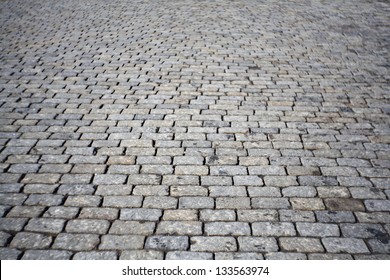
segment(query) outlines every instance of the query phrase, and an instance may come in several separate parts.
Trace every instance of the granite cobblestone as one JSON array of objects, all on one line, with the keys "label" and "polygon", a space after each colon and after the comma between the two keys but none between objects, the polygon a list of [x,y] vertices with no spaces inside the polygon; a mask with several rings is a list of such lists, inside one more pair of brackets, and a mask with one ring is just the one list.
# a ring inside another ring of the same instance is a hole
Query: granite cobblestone
[{"label": "granite cobblestone", "polygon": [[252,260],[273,259],[389,259],[390,207],[389,64],[387,43],[390,2],[386,1],[310,1],[308,6],[301,1],[251,0],[224,1],[218,0],[190,1],[93,0],[90,5],[74,0],[15,1],[0,1],[1,48],[0,61],[0,259],[72,259],[76,260],[107,259],[135,260],[146,259],[190,260],[231,259]]}]

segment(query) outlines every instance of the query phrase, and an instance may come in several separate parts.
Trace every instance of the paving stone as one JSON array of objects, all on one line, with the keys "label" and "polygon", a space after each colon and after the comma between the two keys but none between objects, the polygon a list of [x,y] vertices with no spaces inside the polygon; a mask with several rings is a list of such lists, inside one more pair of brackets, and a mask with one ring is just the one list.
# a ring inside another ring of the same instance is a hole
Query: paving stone
[{"label": "paving stone", "polygon": [[280,188],[276,187],[248,187],[247,190],[250,197],[279,197],[283,196],[281,194]]},{"label": "paving stone", "polygon": [[191,237],[191,245],[190,250],[196,252],[226,252],[237,251],[237,243],[234,237],[221,237],[213,236],[215,237],[194,236],[196,237]]},{"label": "paving stone", "polygon": [[120,214],[120,220],[124,220],[145,221],[158,221],[162,215],[162,210],[158,209],[149,209],[139,208],[136,208],[132,209],[121,209]]},{"label": "paving stone", "polygon": [[390,237],[388,233],[386,231],[381,225],[373,224],[363,224],[359,223],[361,224],[342,224],[340,225],[341,231],[344,237],[358,238],[362,238],[366,239],[371,238],[375,238],[385,244],[389,241]]},{"label": "paving stone", "polygon": [[158,224],[156,232],[156,234],[183,235],[198,235],[202,234],[202,223],[195,221],[162,221]]},{"label": "paving stone", "polygon": [[238,222],[212,222],[208,223],[205,223],[204,230],[206,235],[212,236],[215,235],[222,235],[235,236],[250,235],[251,231],[248,223]]},{"label": "paving stone", "polygon": [[390,223],[390,213],[388,212],[355,212],[355,214],[359,222],[366,223]]},{"label": "paving stone", "polygon": [[337,187],[333,186],[332,188],[326,187],[317,187],[317,192],[319,197],[324,198],[348,198],[351,196],[348,188],[344,187]]},{"label": "paving stone", "polygon": [[10,244],[10,248],[32,249],[41,249],[48,248],[52,242],[52,237],[50,236],[38,233],[18,232],[12,240]]},{"label": "paving stone", "polygon": [[349,188],[349,190],[353,198],[358,199],[386,199],[386,195],[380,190],[376,188],[370,187],[351,187],[353,188]]},{"label": "paving stone", "polygon": [[215,185],[224,186],[224,185],[231,186],[233,183],[233,181],[231,177],[227,176],[201,176],[201,184],[199,185],[206,186],[217,186]]},{"label": "paving stone", "polygon": [[364,203],[367,208],[368,211],[390,211],[390,201],[388,200],[365,200],[365,202]]},{"label": "paving stone", "polygon": [[145,248],[146,249],[158,250],[167,251],[183,250],[184,251],[188,249],[189,245],[189,238],[186,236],[151,236],[146,239]]},{"label": "paving stone", "polygon": [[75,260],[117,260],[118,258],[117,254],[116,252],[106,251],[94,251],[90,252],[79,252],[74,255],[72,259]]},{"label": "paving stone", "polygon": [[88,251],[93,249],[99,244],[100,240],[98,235],[92,234],[76,234],[64,233],[60,233],[55,239],[54,243],[52,246],[53,249],[71,250],[80,251]]},{"label": "paving stone", "polygon": [[6,246],[11,239],[12,237],[13,236],[5,232],[2,232],[1,230],[0,235],[0,246],[5,247],[6,247]]},{"label": "paving stone", "polygon": [[249,170],[249,174],[254,175],[259,175],[263,176],[270,175],[286,175],[285,169],[283,167],[279,166],[254,166],[248,168]]},{"label": "paving stone", "polygon": [[12,217],[18,218],[16,217],[23,218],[32,218],[40,216],[45,210],[45,207],[41,206],[15,206],[8,212],[7,217],[13,218]]},{"label": "paving stone", "polygon": [[337,179],[340,183],[340,185],[348,187],[371,187],[372,185],[372,184],[368,179],[361,177],[352,177],[342,176],[338,176]]},{"label": "paving stone", "polygon": [[353,212],[347,211],[316,211],[315,213],[318,221],[322,223],[340,223],[345,222],[350,223],[354,223],[356,220],[354,215]]},{"label": "paving stone", "polygon": [[293,224],[288,222],[255,222],[253,223],[252,224],[252,235],[255,236],[295,236],[296,234],[295,228]]},{"label": "paving stone", "polygon": [[322,239],[322,243],[323,243],[327,252],[334,253],[348,253],[352,254],[363,253],[369,253],[369,250],[366,245],[362,239],[350,238],[332,238],[328,237],[330,238],[324,238]]},{"label": "paving stone", "polygon": [[368,244],[371,249],[372,252],[375,253],[389,254],[390,252],[389,235],[388,237],[388,234],[386,238],[372,239],[368,240]]},{"label": "paving stone", "polygon": [[354,259],[357,260],[389,260],[390,258],[390,256],[387,254],[372,254],[368,255],[356,254],[355,256],[354,254]]},{"label": "paving stone", "polygon": [[340,231],[338,226],[334,224],[316,223],[307,223],[297,222],[296,225],[298,233],[302,236],[324,237],[335,236],[340,236]]},{"label": "paving stone", "polygon": [[264,184],[267,186],[286,187],[298,185],[297,181],[295,176],[265,176],[264,179]]},{"label": "paving stone", "polygon": [[323,253],[325,254],[317,253],[312,253],[314,254],[309,254],[308,257],[309,260],[353,260],[353,257],[349,254],[341,254]]},{"label": "paving stone", "polygon": [[92,185],[62,185],[58,188],[57,192],[58,194],[79,195],[92,195],[95,191],[95,187]]},{"label": "paving stone", "polygon": [[130,208],[134,207],[136,208],[141,206],[142,204],[142,199],[144,199],[140,196],[105,196],[103,199],[103,206],[106,207],[113,207],[126,208]]},{"label": "paving stone", "polygon": [[162,184],[167,185],[199,185],[199,178],[198,176],[186,175],[164,175],[163,177]]},{"label": "paving stone", "polygon": [[178,209],[180,210],[166,210],[165,209],[164,214],[162,219],[168,221],[197,221],[198,219],[198,211],[196,210],[184,210]]},{"label": "paving stone", "polygon": [[296,210],[321,210],[325,209],[325,206],[322,200],[323,199],[315,198],[291,198],[290,201],[291,204],[293,209]]},{"label": "paving stone", "polygon": [[259,177],[261,176],[249,176],[239,175],[233,177],[234,185],[238,185],[253,186],[263,186],[263,180]]},{"label": "paving stone", "polygon": [[364,211],[365,209],[364,205],[363,204],[360,200],[353,199],[339,198],[327,198],[329,199],[325,199],[325,204],[327,209],[337,211]]},{"label": "paving stone", "polygon": [[282,189],[282,193],[284,197],[297,197],[301,198],[308,197],[315,197],[317,193],[316,189],[314,187],[306,186],[298,186],[296,187],[287,187]]},{"label": "paving stone", "polygon": [[0,217],[4,217],[11,207],[12,206],[0,205]]},{"label": "paving stone", "polygon": [[0,230],[5,231],[21,231],[27,222],[29,220],[26,218],[1,218],[0,221]]},{"label": "paving stone", "polygon": [[[186,166],[176,166],[175,169],[175,174],[178,175],[195,175],[199,176],[208,175],[209,171],[209,168],[206,166],[188,165],[184,165]],[[166,173],[164,174],[168,174],[170,173]]]},{"label": "paving stone", "polygon": [[95,195],[109,196],[122,195],[130,195],[133,189],[133,187],[129,185],[102,185],[98,186],[95,192]]},{"label": "paving stone", "polygon": [[72,196],[68,196],[64,204],[65,206],[82,207],[95,207],[100,205],[102,198],[98,196],[90,195],[76,195]]},{"label": "paving stone", "polygon": [[163,260],[164,258],[164,253],[159,251],[147,250],[133,250],[131,251],[123,251],[120,256],[120,260]]},{"label": "paving stone", "polygon": [[23,189],[23,192],[27,194],[51,194],[55,192],[58,188],[58,185],[56,184],[50,184],[52,185],[44,184],[26,184]]},{"label": "paving stone", "polygon": [[61,178],[60,183],[65,184],[87,184],[91,183],[93,176],[92,174],[64,174]]},{"label": "paving stone", "polygon": [[126,183],[127,177],[127,175],[121,175],[117,174],[113,175],[109,174],[97,174],[94,176],[93,183],[96,184],[114,184],[112,185],[118,184],[122,184]]},{"label": "paving stone", "polygon": [[20,192],[23,186],[23,184],[0,184],[0,192],[3,193],[16,193]]},{"label": "paving stone", "polygon": [[29,220],[28,224],[25,226],[24,230],[35,232],[52,233],[59,233],[63,230],[65,222],[66,221],[62,219],[42,218],[34,218]]},{"label": "paving stone", "polygon": [[9,193],[11,194],[5,193],[0,193],[0,203],[4,205],[12,205],[10,206],[22,205],[25,200],[26,200],[27,196],[28,195],[16,193]]},{"label": "paving stone", "polygon": [[124,235],[128,234],[133,235],[145,235],[145,236],[153,234],[155,227],[155,223],[150,222],[128,221],[114,221],[114,222],[111,227],[109,233],[112,234]]},{"label": "paving stone", "polygon": [[200,220],[203,221],[213,222],[222,221],[235,221],[236,219],[236,215],[235,211],[231,210],[211,210],[205,209],[207,210],[201,210],[200,213]]},{"label": "paving stone", "polygon": [[186,209],[201,209],[214,208],[214,199],[209,197],[181,197],[179,200],[179,208]]},{"label": "paving stone", "polygon": [[99,246],[99,250],[138,250],[143,248],[145,236],[135,235],[103,235],[101,238],[101,242]]},{"label": "paving stone", "polygon": [[307,186],[312,186],[316,187],[323,186],[337,186],[338,184],[337,179],[333,177],[319,176],[298,176],[298,181],[300,185]]},{"label": "paving stone", "polygon": [[181,166],[188,165],[202,165],[204,161],[204,158],[200,156],[175,156],[173,162],[174,165],[183,165]]},{"label": "paving stone", "polygon": [[166,256],[166,260],[211,260],[213,259],[213,255],[212,253],[198,252],[187,252],[179,251],[175,251],[173,252],[168,252]]},{"label": "paving stone", "polygon": [[307,256],[305,254],[301,253],[275,252],[271,252],[273,253],[269,253],[265,254],[265,259],[268,260],[307,260]]},{"label": "paving stone", "polygon": [[61,250],[26,250],[23,255],[22,260],[70,260],[73,254],[73,252]]},{"label": "paving stone", "polygon": [[151,208],[170,209],[176,209],[178,203],[177,198],[171,197],[153,196],[149,196],[144,199],[143,206],[145,208]]},{"label": "paving stone", "polygon": [[220,197],[216,198],[216,209],[250,209],[250,199],[245,197]]},{"label": "paving stone", "polygon": [[264,258],[262,254],[260,253],[215,253],[215,260],[263,260]]},{"label": "paving stone", "polygon": [[246,188],[244,187],[240,187],[234,186],[230,187],[226,186],[211,186],[208,188],[209,192],[209,196],[214,197],[238,197],[247,196]]},{"label": "paving stone", "polygon": [[43,217],[52,218],[57,218],[70,219],[74,218],[78,215],[79,211],[79,208],[77,207],[70,207],[58,206],[54,206],[48,208],[43,215]]},{"label": "paving stone", "polygon": [[237,156],[227,155],[214,155],[210,156],[206,156],[206,162],[204,162],[208,165],[218,165],[222,166],[231,165],[236,165],[237,163]]},{"label": "paving stone", "polygon": [[289,210],[279,210],[279,217],[280,221],[289,222],[315,222],[316,220],[315,216],[313,211],[290,210]]},{"label": "paving stone", "polygon": [[16,260],[22,255],[22,251],[16,249],[8,248],[0,248],[0,259],[3,260]]},{"label": "paving stone", "polygon": [[274,252],[278,251],[279,247],[278,247],[276,239],[272,237],[238,237],[238,242],[240,250],[240,251],[247,252],[263,252],[265,253],[270,252]]},{"label": "paving stone", "polygon": [[282,251],[283,250],[294,252],[315,253],[324,252],[324,249],[321,243],[320,239],[313,238],[295,237],[283,237],[279,239],[279,243]]},{"label": "paving stone", "polygon": [[[159,175],[147,174],[132,174],[128,176],[128,180],[127,183],[133,185],[156,185],[160,184],[161,178],[160,179],[161,176]],[[167,184],[163,182],[164,185],[168,185]]]},{"label": "paving stone", "polygon": [[290,203],[287,198],[258,198],[256,197],[251,199],[253,208],[264,209],[270,208],[277,209],[285,209],[290,208]]},{"label": "paving stone", "polygon": [[244,175],[248,174],[247,170],[245,167],[241,166],[232,166],[227,165],[223,166],[210,166],[210,175],[217,176],[219,175],[224,176]]},{"label": "paving stone", "polygon": [[119,209],[111,208],[106,208],[90,207],[86,207],[81,210],[79,215],[78,218],[85,219],[95,219],[110,220],[114,220],[118,218],[119,214]]},{"label": "paving stone", "polygon": [[207,188],[202,186],[171,186],[170,188],[170,192],[171,196],[178,196],[176,197],[185,196],[207,196],[209,192]]},{"label": "paving stone", "polygon": [[97,174],[104,173],[106,169],[106,166],[102,164],[76,164],[78,165],[74,165],[71,171],[71,173],[77,173],[79,174],[88,173],[86,174],[91,173]]},{"label": "paving stone", "polygon": [[278,214],[276,210],[264,209],[266,210],[238,210],[237,213],[237,217],[238,221],[249,222],[273,221],[278,221]]},{"label": "paving stone", "polygon": [[80,233],[103,234],[107,233],[110,224],[109,222],[105,220],[83,219],[78,219],[74,220],[71,220],[67,222],[66,229],[65,227],[66,232],[75,233]]}]

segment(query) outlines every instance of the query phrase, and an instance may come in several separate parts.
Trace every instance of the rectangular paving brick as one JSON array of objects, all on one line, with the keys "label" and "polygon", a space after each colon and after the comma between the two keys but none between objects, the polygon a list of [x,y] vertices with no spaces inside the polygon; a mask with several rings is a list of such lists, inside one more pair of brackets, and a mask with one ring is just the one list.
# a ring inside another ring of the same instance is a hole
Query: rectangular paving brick
[{"label": "rectangular paving brick", "polygon": [[191,245],[190,249],[191,251],[206,252],[225,252],[236,251],[237,249],[237,243],[234,237],[212,237],[194,236],[196,237],[191,237]]},{"label": "rectangular paving brick", "polygon": [[362,239],[350,238],[325,238],[321,240],[326,250],[331,253],[350,253],[354,254],[359,253],[369,253],[369,249],[368,248]]},{"label": "rectangular paving brick", "polygon": [[101,237],[101,242],[99,246],[99,249],[104,250],[127,250],[142,249],[144,245],[144,241],[145,237],[144,236],[136,235],[113,235],[109,234],[111,235],[105,235]]}]

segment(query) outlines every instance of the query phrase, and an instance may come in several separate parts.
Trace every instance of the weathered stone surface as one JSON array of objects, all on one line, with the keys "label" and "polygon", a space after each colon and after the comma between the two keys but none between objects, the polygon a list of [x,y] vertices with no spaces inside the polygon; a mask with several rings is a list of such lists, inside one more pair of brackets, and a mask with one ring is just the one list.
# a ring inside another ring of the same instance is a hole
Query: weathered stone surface
[{"label": "weathered stone surface", "polygon": [[188,249],[189,245],[189,238],[186,236],[151,236],[146,239],[145,248],[146,249],[150,249],[167,251],[182,250],[184,251]]},{"label": "weathered stone surface", "polygon": [[238,241],[239,245],[241,251],[248,252],[271,252],[278,251],[279,247],[278,246],[275,238],[271,237],[238,237]]},{"label": "weathered stone surface", "polygon": [[101,242],[98,249],[103,250],[127,250],[142,249],[143,247],[145,237],[144,236],[136,235],[105,235],[101,237]]},{"label": "weathered stone surface", "polygon": [[191,237],[191,245],[190,250],[193,251],[219,252],[223,252],[236,251],[237,249],[237,243],[234,237],[208,237],[198,236],[196,237]]},{"label": "weathered stone surface", "polygon": [[120,260],[162,260],[164,257],[164,253],[160,251],[146,250],[132,250],[130,251],[123,251],[120,256]]},{"label": "weathered stone surface", "polygon": [[100,242],[99,237],[98,235],[92,234],[75,234],[61,233],[56,237],[53,245],[52,246],[53,249],[58,249],[73,250],[80,251],[91,250],[96,247],[99,243]]},{"label": "weathered stone surface", "polygon": [[256,223],[252,223],[252,235],[255,236],[294,236],[296,235],[296,231],[293,224],[292,223],[284,222],[254,222]]},{"label": "weathered stone surface", "polygon": [[22,260],[68,260],[72,258],[73,252],[69,251],[59,250],[27,250],[23,255]]},{"label": "weathered stone surface", "polygon": [[168,252],[166,258],[166,260],[211,260],[213,259],[213,255],[212,253],[200,252],[186,252],[177,251],[173,252]]},{"label": "weathered stone surface", "polygon": [[12,248],[25,249],[41,249],[48,248],[50,245],[52,241],[52,237],[47,235],[37,233],[19,232],[21,233],[17,233],[10,244],[11,249]]},{"label": "weathered stone surface", "polygon": [[331,253],[352,253],[350,254],[359,253],[369,253],[369,250],[366,245],[362,239],[348,238],[325,238],[321,240],[324,245],[326,250]]},{"label": "weathered stone surface", "polygon": [[309,253],[324,252],[324,249],[321,243],[320,239],[313,238],[295,237],[284,237],[279,239],[281,250],[284,250],[294,252],[302,252]]},{"label": "weathered stone surface", "polygon": [[91,252],[80,252],[76,253],[73,257],[73,260],[118,260],[117,253],[113,251],[93,251]]},{"label": "weathered stone surface", "polygon": [[302,236],[324,237],[333,236],[338,236],[340,235],[340,231],[338,226],[334,224],[310,223],[297,223],[296,225],[298,233]]},{"label": "weathered stone surface", "polygon": [[289,1],[216,0],[189,1],[94,0],[88,7],[81,1],[45,0],[37,1],[0,1],[0,33],[1,43],[0,84],[0,247],[0,259],[310,259],[385,259],[389,255],[390,213],[390,140],[388,95],[389,87],[388,31],[389,1],[310,1],[310,5]]},{"label": "weathered stone surface", "polygon": [[206,235],[213,236],[222,236],[220,235],[227,236],[235,236],[250,235],[250,228],[248,223],[238,222],[212,222],[210,223],[206,223],[204,229]]}]

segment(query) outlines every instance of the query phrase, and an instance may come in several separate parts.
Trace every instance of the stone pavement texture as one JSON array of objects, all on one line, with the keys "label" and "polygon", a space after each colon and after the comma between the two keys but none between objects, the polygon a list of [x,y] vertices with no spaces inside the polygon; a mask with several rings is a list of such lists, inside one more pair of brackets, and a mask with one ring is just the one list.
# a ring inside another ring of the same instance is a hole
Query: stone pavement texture
[{"label": "stone pavement texture", "polygon": [[0,0],[0,112],[1,116],[0,149],[0,259],[390,259],[390,154],[389,85],[390,1],[341,1],[191,0],[115,0],[111,1],[37,0]]}]

